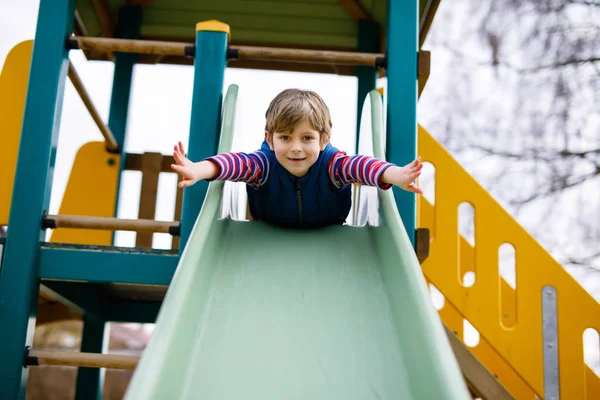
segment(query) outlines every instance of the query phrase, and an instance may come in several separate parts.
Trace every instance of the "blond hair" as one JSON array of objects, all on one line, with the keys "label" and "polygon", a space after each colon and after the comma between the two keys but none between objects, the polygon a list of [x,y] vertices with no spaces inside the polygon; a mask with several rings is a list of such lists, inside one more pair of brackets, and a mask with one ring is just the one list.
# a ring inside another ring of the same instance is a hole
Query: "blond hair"
[{"label": "blond hair", "polygon": [[328,107],[320,96],[313,91],[296,89],[286,89],[275,97],[271,102],[266,112],[266,125],[265,130],[268,132],[270,139],[275,132],[282,133],[292,132],[296,125],[306,118],[313,129],[319,132],[321,136],[321,140],[324,140],[330,136],[331,132],[332,124]]}]

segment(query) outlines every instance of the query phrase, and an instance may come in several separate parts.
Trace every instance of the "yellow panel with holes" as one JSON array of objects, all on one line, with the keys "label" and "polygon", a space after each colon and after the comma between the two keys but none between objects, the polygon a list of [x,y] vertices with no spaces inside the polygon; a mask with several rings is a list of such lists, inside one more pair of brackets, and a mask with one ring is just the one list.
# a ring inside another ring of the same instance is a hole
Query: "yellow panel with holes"
[{"label": "yellow panel with holes", "polygon": [[[419,156],[435,166],[435,198],[433,207],[420,195],[418,227],[431,229],[430,255],[422,265],[425,276],[445,296],[446,306],[452,306],[458,315],[449,316],[450,311],[439,312],[447,324],[454,325],[459,318],[467,319],[477,330],[486,343],[472,349],[474,354],[494,373],[501,377],[501,382],[519,398],[521,392],[527,398],[534,392],[544,399],[542,320],[542,297],[547,286],[553,287],[557,293],[558,347],[560,397],[568,399],[600,399],[600,378],[585,365],[583,355],[583,331],[590,327],[600,332],[600,305],[471,177],[427,131],[419,126],[418,139]],[[507,242],[515,248],[516,272],[516,290],[507,284],[499,273],[499,248]],[[475,247],[471,247],[458,233],[458,208],[465,201],[474,207]],[[461,274],[468,271],[475,272],[476,278],[472,287],[463,286]],[[507,363],[515,374],[508,373]]]},{"label": "yellow panel with holes", "polygon": [[[78,150],[61,205],[59,214],[73,215],[111,217],[115,216],[115,211],[119,171],[120,156],[107,152],[105,142],[88,142]],[[54,231],[51,236],[51,242],[96,245],[112,245],[112,231],[82,229],[62,228]]]},{"label": "yellow panel with holes", "polygon": [[8,54],[0,78],[0,202],[0,226],[8,225],[11,201],[20,140],[31,59],[33,44],[33,40],[18,43]]}]

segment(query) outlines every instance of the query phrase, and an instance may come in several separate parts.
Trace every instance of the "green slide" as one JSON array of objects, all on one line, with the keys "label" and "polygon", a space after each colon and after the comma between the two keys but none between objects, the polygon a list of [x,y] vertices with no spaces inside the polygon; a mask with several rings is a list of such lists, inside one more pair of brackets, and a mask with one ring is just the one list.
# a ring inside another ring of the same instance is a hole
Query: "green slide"
[{"label": "green slide", "polygon": [[[380,223],[375,227],[334,226],[316,230],[295,230],[279,228],[260,222],[237,221],[219,218],[223,182],[212,182],[158,317],[156,328],[136,370],[127,392],[126,399],[437,399],[470,399],[441,322],[431,302],[419,264],[397,211],[391,190],[379,193]],[[225,96],[220,152],[228,151],[232,143],[237,87],[232,85]],[[382,158],[382,106],[379,93],[370,94],[375,155]]]}]

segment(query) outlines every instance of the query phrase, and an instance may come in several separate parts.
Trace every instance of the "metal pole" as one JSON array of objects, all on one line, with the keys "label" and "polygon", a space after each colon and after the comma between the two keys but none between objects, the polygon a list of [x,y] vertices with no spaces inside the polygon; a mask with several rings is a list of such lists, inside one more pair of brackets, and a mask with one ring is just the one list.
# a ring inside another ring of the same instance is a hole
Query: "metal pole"
[{"label": "metal pole", "polygon": [[[114,72],[110,106],[108,124],[115,137],[120,149],[120,155],[119,176],[115,201],[114,216],[118,215],[120,184],[122,173],[125,168],[126,159],[125,144],[127,123],[132,80],[133,69],[138,58],[137,54],[130,54],[114,52]],[[139,5],[132,5],[121,8],[119,12],[119,24],[117,28],[117,35],[122,38],[137,39],[139,36],[140,29],[142,22],[142,7]]]},{"label": "metal pole", "polygon": [[[356,138],[356,153],[359,154],[360,129],[363,106],[366,98],[369,92],[376,88],[377,73],[377,69],[371,66],[360,66],[356,68],[356,75],[358,80],[358,84]],[[358,21],[358,43],[357,50],[361,52],[377,52],[379,49],[379,26],[375,21],[362,19]]]},{"label": "metal pole", "polygon": [[27,383],[27,371],[23,369],[23,358],[26,344],[32,342],[39,286],[38,271],[38,257],[44,233],[40,226],[44,211],[48,209],[52,182],[65,83],[69,62],[64,39],[72,32],[76,0],[41,0],[40,4],[29,79],[18,160],[15,177],[8,236],[2,263],[0,279],[0,353],[2,360],[0,364],[0,399],[24,399]]},{"label": "metal pole", "polygon": [[[387,141],[386,152],[387,160],[400,166],[406,165],[416,157],[417,122],[416,116],[417,108],[417,73],[418,31],[418,16],[419,4],[418,0],[396,1],[388,0],[387,49],[388,64],[387,68],[388,90],[387,117]],[[415,194],[393,187],[394,195],[399,212],[412,244],[415,245],[416,203]]]},{"label": "metal pole", "polygon": [[[103,321],[91,316],[84,314],[83,319],[83,327],[81,347],[81,352],[103,353],[107,350],[109,334],[107,331],[109,329],[107,324]],[[76,384],[76,400],[102,400],[102,396],[105,371],[87,368],[78,368]],[[55,359],[51,357],[53,352],[49,354],[43,354],[46,352],[39,352],[36,356],[42,363],[54,365],[66,365],[57,363],[66,360],[73,366],[86,367],[95,367],[94,361],[98,359],[102,360],[103,354],[91,354],[87,358],[85,353],[58,353]],[[77,354],[83,357],[79,358],[72,357]]]},{"label": "metal pole", "polygon": [[[221,117],[224,73],[226,65],[226,57],[229,29],[228,25],[220,23],[209,22],[197,24],[196,49],[194,67],[194,80],[188,156],[193,161],[198,161],[215,154],[218,147],[221,122]],[[184,190],[179,251],[182,252],[204,201],[208,186],[207,181],[202,181]]]}]

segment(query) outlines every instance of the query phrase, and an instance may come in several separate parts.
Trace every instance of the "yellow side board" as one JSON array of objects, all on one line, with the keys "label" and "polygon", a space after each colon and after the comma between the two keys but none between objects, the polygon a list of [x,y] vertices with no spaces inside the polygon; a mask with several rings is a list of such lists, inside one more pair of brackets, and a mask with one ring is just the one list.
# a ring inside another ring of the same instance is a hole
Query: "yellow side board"
[{"label": "yellow side board", "polygon": [[20,139],[31,60],[33,41],[29,40],[18,44],[8,53],[0,78],[0,210],[0,226],[8,224],[18,152]]},{"label": "yellow side board", "polygon": [[[592,328],[600,332],[600,305],[472,178],[428,132],[419,126],[418,142],[419,154],[424,161],[432,163],[435,168],[435,205],[428,208],[424,198],[419,198],[419,227],[430,228],[431,238],[430,255],[422,265],[425,277],[443,293],[450,311],[440,313],[443,319],[448,318],[455,327],[457,319],[467,319],[479,332],[484,344],[473,349],[474,354],[494,373],[498,375],[508,390],[528,398],[534,392],[544,399],[542,324],[542,297],[545,286],[555,287],[557,299],[560,386],[560,397],[568,399],[600,399],[600,378],[585,365],[583,357],[583,334],[585,329]],[[509,286],[500,275],[498,266],[499,248],[505,242],[515,247],[516,269],[516,290]],[[464,202],[470,203],[475,211],[475,248],[471,247],[458,233],[458,208]],[[471,287],[464,287],[461,277],[468,271],[476,272],[476,281]]]},{"label": "yellow side board", "polygon": [[[61,205],[59,214],[70,215],[95,216],[113,217],[114,215],[119,173],[120,156],[107,152],[105,142],[88,142],[79,149],[75,159]],[[51,236],[51,242],[97,245],[112,245],[112,232],[108,231],[62,228],[54,231]]]}]

